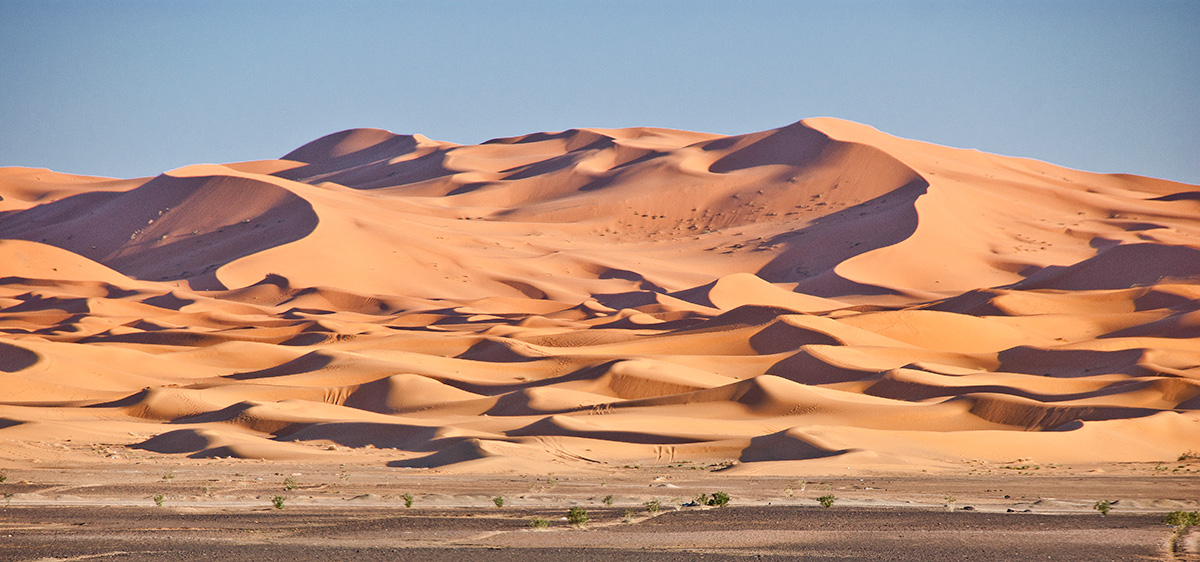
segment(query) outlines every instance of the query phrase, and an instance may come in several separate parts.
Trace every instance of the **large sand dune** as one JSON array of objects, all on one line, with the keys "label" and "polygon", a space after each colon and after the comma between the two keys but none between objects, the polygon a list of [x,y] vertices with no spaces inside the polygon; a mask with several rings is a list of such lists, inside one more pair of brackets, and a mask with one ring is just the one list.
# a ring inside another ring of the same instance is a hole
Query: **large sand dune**
[{"label": "large sand dune", "polygon": [[377,130],[350,130],[318,139],[277,160],[188,166],[148,179],[112,180],[21,168],[0,168],[0,457],[8,465],[70,459],[95,454],[79,444],[125,445],[145,455],[378,461],[381,448],[389,466],[476,472],[587,470],[684,461],[752,474],[786,474],[848,466],[887,470],[927,470],[1017,459],[1070,463],[1171,460],[1200,446],[1200,186],[1127,175],[1105,175],[892,137],[860,124],[812,118],[774,130],[732,137],[662,129],[572,129],[463,146]]}]

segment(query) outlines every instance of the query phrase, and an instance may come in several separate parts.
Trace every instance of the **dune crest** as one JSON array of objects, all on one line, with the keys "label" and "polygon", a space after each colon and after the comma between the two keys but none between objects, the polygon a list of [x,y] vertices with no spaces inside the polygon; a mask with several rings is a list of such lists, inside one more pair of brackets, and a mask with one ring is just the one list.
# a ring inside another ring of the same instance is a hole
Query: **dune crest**
[{"label": "dune crest", "polygon": [[749,474],[794,474],[847,464],[900,472],[1022,458],[1045,462],[1165,461],[1200,445],[1200,186],[1127,175],[1106,175],[893,137],[864,125],[822,117],[736,137],[654,128],[566,129],[461,145],[374,129],[351,129],[319,138],[276,160],[187,166],[150,178],[117,180],[22,168],[0,170],[0,461],[33,463],[44,444],[81,439],[125,445],[145,455],[379,462],[395,467],[483,473],[588,470],[689,461]]}]

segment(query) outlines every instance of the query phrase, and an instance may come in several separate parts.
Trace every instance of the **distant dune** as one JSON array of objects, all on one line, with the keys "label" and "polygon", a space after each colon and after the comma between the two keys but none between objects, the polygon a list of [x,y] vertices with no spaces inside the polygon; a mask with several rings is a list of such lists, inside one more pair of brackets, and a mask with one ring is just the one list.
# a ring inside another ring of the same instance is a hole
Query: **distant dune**
[{"label": "distant dune", "polygon": [[559,472],[688,461],[749,474],[801,474],[835,465],[914,472],[1023,458],[1052,463],[1167,461],[1200,447],[1200,186],[1129,175],[1106,175],[893,137],[863,125],[821,117],[758,133],[730,137],[664,129],[576,129],[506,138],[465,146],[366,128],[320,138],[276,160],[189,166],[140,180],[82,177],[29,168],[0,168],[0,461],[12,465],[73,460],[92,453],[64,443],[120,444],[153,455],[354,461],[356,450],[388,451],[389,465],[463,472]]}]

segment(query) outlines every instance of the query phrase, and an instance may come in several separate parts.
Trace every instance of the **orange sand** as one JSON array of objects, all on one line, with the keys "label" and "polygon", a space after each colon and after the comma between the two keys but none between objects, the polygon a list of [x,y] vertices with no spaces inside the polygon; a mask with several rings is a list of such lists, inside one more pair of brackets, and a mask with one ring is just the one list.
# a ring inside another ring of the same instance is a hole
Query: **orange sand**
[{"label": "orange sand", "polygon": [[823,118],[737,137],[648,128],[540,133],[464,146],[378,130],[351,130],[321,138],[275,161],[189,166],[153,178],[114,180],[19,168],[0,168],[0,461],[9,466],[72,460],[78,442],[125,446],[164,455],[377,462],[382,448],[393,466],[472,472],[563,471],[670,462],[725,463],[746,474],[797,474],[838,465],[902,471],[958,467],[970,461],[1110,462],[1171,460],[1200,446],[1200,186],[1126,175],[1104,175],[891,137],[863,125]]}]

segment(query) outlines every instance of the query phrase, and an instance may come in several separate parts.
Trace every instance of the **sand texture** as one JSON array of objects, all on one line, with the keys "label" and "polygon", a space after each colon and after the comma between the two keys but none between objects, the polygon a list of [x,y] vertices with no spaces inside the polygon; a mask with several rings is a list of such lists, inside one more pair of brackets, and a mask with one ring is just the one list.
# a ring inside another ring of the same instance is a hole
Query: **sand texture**
[{"label": "sand texture", "polygon": [[863,125],[823,117],[739,137],[650,128],[539,133],[466,146],[365,128],[328,135],[275,160],[187,166],[150,178],[124,180],[66,175],[41,169],[0,168],[0,458],[4,466],[185,457],[345,462],[453,473],[560,473],[682,463],[744,475],[793,475],[813,472],[954,470],[978,463],[1154,463],[1200,450],[1200,186],[1127,175],[1105,175],[892,137]]}]

